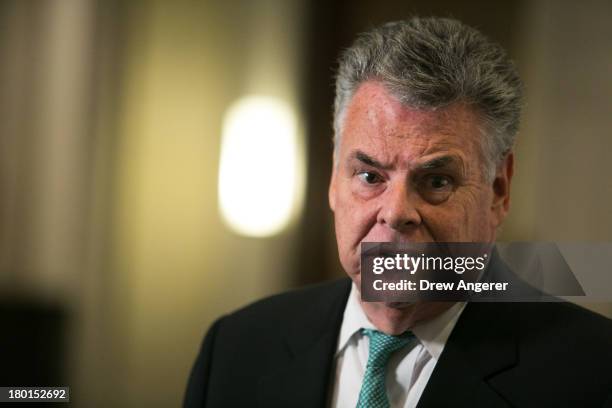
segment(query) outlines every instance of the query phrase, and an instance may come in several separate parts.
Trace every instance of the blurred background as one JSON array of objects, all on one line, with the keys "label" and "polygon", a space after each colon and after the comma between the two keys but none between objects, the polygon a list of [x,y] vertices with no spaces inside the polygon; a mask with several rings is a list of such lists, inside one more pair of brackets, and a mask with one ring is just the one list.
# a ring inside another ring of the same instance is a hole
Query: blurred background
[{"label": "blurred background", "polygon": [[[340,49],[349,45],[355,34],[382,22],[416,14],[452,16],[478,28],[506,47],[517,62],[526,86],[526,108],[518,145],[511,214],[500,240],[612,241],[612,188],[609,153],[612,149],[612,51],[612,3],[606,0],[581,2],[548,0],[492,2],[483,0],[351,1],[266,0],[140,1],[102,0],[0,0],[0,302],[2,366],[2,385],[70,385],[74,407],[178,407],[204,332],[215,318],[270,293],[341,276],[327,201],[332,149],[331,113],[334,63]],[[612,304],[600,303],[586,306],[611,316]]]}]

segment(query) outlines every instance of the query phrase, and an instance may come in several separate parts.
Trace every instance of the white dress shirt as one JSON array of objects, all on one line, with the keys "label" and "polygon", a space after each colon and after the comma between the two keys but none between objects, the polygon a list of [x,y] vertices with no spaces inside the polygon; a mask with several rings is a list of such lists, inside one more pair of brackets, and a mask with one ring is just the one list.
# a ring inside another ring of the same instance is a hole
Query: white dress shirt
[{"label": "white dress shirt", "polygon": [[[392,355],[387,365],[386,374],[386,389],[391,407],[412,408],[416,406],[440,356],[447,340],[465,306],[461,301],[433,319],[418,324],[411,329],[416,338],[407,346]],[[359,301],[359,293],[354,283],[353,285],[344,312],[335,359],[335,377],[331,407],[338,408],[355,408],[357,403],[368,357],[369,338],[361,333],[362,328],[377,329],[366,317]]]}]

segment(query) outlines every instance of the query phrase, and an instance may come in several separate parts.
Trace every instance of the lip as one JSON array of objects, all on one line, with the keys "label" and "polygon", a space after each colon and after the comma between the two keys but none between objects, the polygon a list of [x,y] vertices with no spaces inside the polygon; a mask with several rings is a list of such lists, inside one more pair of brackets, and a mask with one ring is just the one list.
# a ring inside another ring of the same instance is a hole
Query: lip
[{"label": "lip", "polygon": [[435,244],[435,242],[426,242],[402,241],[404,242],[396,241],[390,241],[386,242],[362,242],[362,244],[372,244],[371,247],[361,252],[361,255],[366,257],[375,256],[382,256],[393,257],[399,253],[411,255],[417,255],[423,252],[423,249],[429,249],[426,245]]}]

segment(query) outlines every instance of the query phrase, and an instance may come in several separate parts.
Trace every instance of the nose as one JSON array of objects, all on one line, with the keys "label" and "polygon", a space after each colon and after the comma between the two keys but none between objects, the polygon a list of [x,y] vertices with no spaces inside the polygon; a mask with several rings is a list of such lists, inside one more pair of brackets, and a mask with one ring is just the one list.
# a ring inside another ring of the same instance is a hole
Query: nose
[{"label": "nose", "polygon": [[385,224],[390,228],[398,232],[403,233],[415,228],[423,221],[416,207],[418,196],[417,191],[412,191],[406,183],[402,181],[397,182],[389,185],[385,193],[380,198],[382,202],[377,221],[381,224]]}]

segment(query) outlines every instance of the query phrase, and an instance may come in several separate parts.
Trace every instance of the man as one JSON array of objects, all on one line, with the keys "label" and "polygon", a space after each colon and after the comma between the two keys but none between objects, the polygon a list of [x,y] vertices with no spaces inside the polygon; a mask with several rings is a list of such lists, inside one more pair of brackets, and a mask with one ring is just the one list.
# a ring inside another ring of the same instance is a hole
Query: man
[{"label": "man", "polygon": [[591,407],[612,406],[612,323],[602,317],[567,303],[476,303],[454,302],[378,303],[362,301],[360,294],[360,243],[365,242],[493,242],[509,208],[513,163],[512,150],[520,116],[521,86],[516,70],[502,49],[475,30],[454,20],[434,18],[416,19],[386,24],[363,35],[341,56],[336,84],[334,168],[329,191],[330,206],[334,214],[340,262],[350,278],[265,299],[216,321],[209,330],[189,382],[184,406],[339,407],[481,407]]}]

